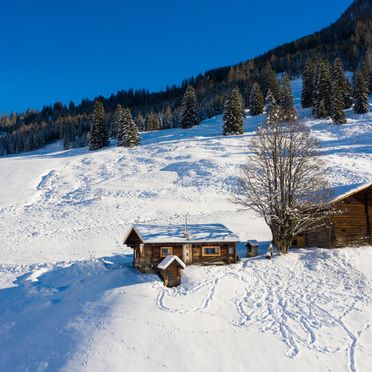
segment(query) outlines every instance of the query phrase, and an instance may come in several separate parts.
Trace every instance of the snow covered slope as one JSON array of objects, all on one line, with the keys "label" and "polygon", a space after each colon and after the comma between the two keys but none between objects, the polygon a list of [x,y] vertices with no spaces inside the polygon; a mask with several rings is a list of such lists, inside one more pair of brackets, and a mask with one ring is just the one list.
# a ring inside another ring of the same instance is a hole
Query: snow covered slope
[{"label": "snow covered slope", "polygon": [[[263,222],[248,211],[238,210],[231,200],[239,170],[249,154],[249,142],[263,116],[246,119],[244,136],[223,138],[221,116],[208,120],[189,130],[176,129],[142,134],[142,146],[134,149],[112,147],[96,152],[89,152],[85,149],[63,151],[58,143],[36,152],[0,159],[0,370],[80,370],[145,371],[175,370],[236,371],[258,370],[297,371],[368,371],[372,362],[371,249],[319,250],[300,250],[270,262],[260,258],[243,260],[239,264],[226,267],[189,267],[185,270],[182,287],[166,290],[156,276],[137,273],[130,267],[131,257],[122,244],[123,235],[132,223],[181,224],[187,212],[191,223],[222,223],[239,235],[241,240],[256,239],[264,246],[272,237]],[[328,163],[327,175],[334,186],[372,181],[372,113],[357,117],[348,111],[349,124],[336,127],[324,121],[310,120],[309,110],[299,110],[322,144],[322,156]],[[299,103],[300,81],[294,81],[293,87]]]}]

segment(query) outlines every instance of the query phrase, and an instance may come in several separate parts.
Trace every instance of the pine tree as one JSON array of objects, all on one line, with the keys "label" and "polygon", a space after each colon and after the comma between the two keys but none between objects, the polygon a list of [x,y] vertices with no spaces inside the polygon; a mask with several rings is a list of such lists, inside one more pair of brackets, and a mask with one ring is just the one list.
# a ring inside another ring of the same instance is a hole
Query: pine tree
[{"label": "pine tree", "polygon": [[352,104],[352,101],[351,86],[348,79],[346,78],[342,64],[339,58],[337,58],[334,65],[333,72],[333,79],[339,90],[343,100],[345,109],[351,108]]},{"label": "pine tree", "polygon": [[356,114],[366,114],[369,110],[369,104],[368,100],[369,98],[368,93],[369,91],[367,82],[365,76],[362,71],[358,71],[354,74],[353,101],[353,109]]},{"label": "pine tree", "polygon": [[332,112],[332,104],[333,100],[332,93],[332,79],[330,71],[329,64],[325,63],[326,62],[319,60],[321,61],[317,61],[317,66],[314,78],[313,103],[313,114],[315,118],[326,118],[330,116]]},{"label": "pine tree", "polygon": [[141,113],[138,113],[135,120],[137,127],[140,132],[142,132],[146,130],[146,123],[144,118]]},{"label": "pine tree", "polygon": [[167,106],[165,114],[165,126],[164,124],[165,129],[169,129],[173,128],[173,116],[171,110],[172,109],[168,106]]},{"label": "pine tree", "polygon": [[368,87],[368,94],[371,94],[372,92],[372,50],[367,50],[363,59],[361,69],[365,77]]},{"label": "pine tree", "polygon": [[333,96],[333,104],[332,113],[331,117],[333,122],[336,124],[343,124],[347,123],[346,114],[345,116],[344,107],[344,99],[341,93],[341,90],[339,84],[335,83],[335,84]]},{"label": "pine tree", "polygon": [[223,135],[238,135],[244,133],[244,110],[241,96],[238,88],[234,88],[226,99],[224,107],[224,112],[223,119],[224,123],[223,128]]},{"label": "pine tree", "polygon": [[154,130],[159,130],[163,129],[163,125],[162,120],[160,114],[154,114]]},{"label": "pine tree", "polygon": [[111,129],[111,135],[115,138],[117,138],[118,132],[120,127],[120,123],[122,115],[122,108],[120,104],[118,104],[115,111]]},{"label": "pine tree", "polygon": [[272,93],[275,99],[278,100],[280,96],[280,87],[276,74],[272,69],[270,65],[266,65],[262,71],[261,74],[261,84],[263,96],[267,96],[268,91],[271,90]]},{"label": "pine tree", "polygon": [[155,114],[151,112],[146,115],[145,121],[146,131],[151,131],[156,130],[156,123]]},{"label": "pine tree", "polygon": [[182,104],[182,111],[181,126],[185,129],[190,128],[198,124],[199,122],[197,108],[197,103],[196,94],[194,88],[189,84],[183,97]]},{"label": "pine tree", "polygon": [[118,133],[118,146],[131,147],[139,145],[140,142],[139,137],[139,132],[137,127],[132,117],[130,109],[126,108],[122,109],[122,114],[120,122],[120,127]]},{"label": "pine tree", "polygon": [[96,150],[108,146],[109,142],[108,133],[107,129],[105,125],[105,113],[103,105],[101,101],[97,100],[95,103],[94,120],[90,130],[89,146],[90,150]]},{"label": "pine tree", "polygon": [[250,94],[249,101],[249,105],[250,113],[253,117],[257,115],[262,114],[264,106],[264,100],[261,91],[260,87],[257,83],[253,83]]},{"label": "pine tree", "polygon": [[271,91],[272,90],[269,90],[265,100],[266,120],[267,124],[276,124],[281,122],[284,121],[283,108],[279,105],[278,105]]},{"label": "pine tree", "polygon": [[306,65],[303,75],[303,83],[301,99],[301,104],[303,108],[308,108],[313,106],[313,96],[312,98],[313,93],[314,85],[313,87],[314,80],[315,68],[314,63],[310,60],[309,60]]},{"label": "pine tree", "polygon": [[278,105],[276,100],[271,90],[269,89],[266,96],[265,101],[265,110],[267,111],[274,107]]},{"label": "pine tree", "polygon": [[284,121],[294,121],[297,119],[297,115],[296,111],[294,107],[292,91],[289,77],[285,74],[281,82],[281,86],[279,103],[282,108],[283,112],[283,117]]},{"label": "pine tree", "polygon": [[317,99],[315,102],[313,109],[313,116],[318,119],[321,118],[325,118],[328,116],[328,112],[325,107],[325,103],[323,99]]}]

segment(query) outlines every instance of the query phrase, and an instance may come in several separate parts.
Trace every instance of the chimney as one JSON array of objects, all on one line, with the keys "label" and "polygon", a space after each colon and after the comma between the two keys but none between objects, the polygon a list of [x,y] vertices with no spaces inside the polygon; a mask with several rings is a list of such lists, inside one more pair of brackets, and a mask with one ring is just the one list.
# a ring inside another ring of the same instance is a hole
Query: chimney
[{"label": "chimney", "polygon": [[184,235],[185,239],[189,240],[188,228],[187,219],[188,214],[186,212],[185,217],[185,222]]}]

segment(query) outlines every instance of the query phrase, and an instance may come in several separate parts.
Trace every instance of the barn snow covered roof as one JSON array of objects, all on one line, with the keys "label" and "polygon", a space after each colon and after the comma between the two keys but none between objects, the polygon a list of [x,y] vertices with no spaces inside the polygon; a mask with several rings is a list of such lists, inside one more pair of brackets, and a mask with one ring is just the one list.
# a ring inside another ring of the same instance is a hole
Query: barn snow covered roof
[{"label": "barn snow covered roof", "polygon": [[221,224],[188,224],[187,226],[188,238],[185,237],[185,225],[162,225],[140,224],[133,225],[124,241],[125,242],[133,228],[143,243],[187,243],[210,242],[239,242],[240,240],[237,235]]},{"label": "barn snow covered roof", "polygon": [[158,268],[162,270],[166,270],[169,265],[174,261],[176,261],[184,270],[186,267],[186,266],[184,262],[178,257],[174,255],[167,255],[157,266]]},{"label": "barn snow covered roof", "polygon": [[337,202],[342,200],[350,196],[366,189],[372,186],[372,183],[361,183],[357,184],[351,184],[339,186],[332,188],[332,194],[331,192],[332,198],[331,202]]},{"label": "barn snow covered roof", "polygon": [[313,193],[306,197],[306,200],[315,204],[322,202],[329,203],[337,203],[351,196],[372,186],[372,182],[368,183],[364,183],[352,184],[341,185],[329,187],[319,191]]}]

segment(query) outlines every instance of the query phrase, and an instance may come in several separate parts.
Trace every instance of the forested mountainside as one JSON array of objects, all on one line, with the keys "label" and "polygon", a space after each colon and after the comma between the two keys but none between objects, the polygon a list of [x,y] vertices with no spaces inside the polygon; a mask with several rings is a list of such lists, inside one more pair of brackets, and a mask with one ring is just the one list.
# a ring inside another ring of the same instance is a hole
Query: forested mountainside
[{"label": "forested mountainside", "polygon": [[53,105],[43,107],[40,111],[31,109],[23,113],[12,113],[8,116],[4,114],[0,120],[0,155],[11,154],[34,149],[56,140],[63,139],[66,148],[86,146],[95,103],[98,99],[103,103],[105,114],[105,121],[108,126],[113,122],[115,109],[119,105],[130,108],[140,129],[145,130],[162,129],[179,126],[181,119],[181,100],[187,86],[191,84],[195,89],[198,101],[198,114],[200,120],[222,113],[224,98],[233,87],[238,87],[247,106],[253,84],[258,83],[264,92],[268,77],[273,73],[287,72],[291,77],[302,74],[306,61],[310,58],[319,57],[333,63],[338,57],[345,68],[352,71],[363,65],[371,77],[372,65],[372,0],[355,0],[336,22],[320,31],[292,42],[279,46],[258,57],[236,65],[213,69],[186,80],[179,86],[173,85],[160,92],[152,93],[146,90],[123,90],[107,98],[99,96],[92,100],[84,99],[78,106],[72,102],[68,105],[57,102]]}]

